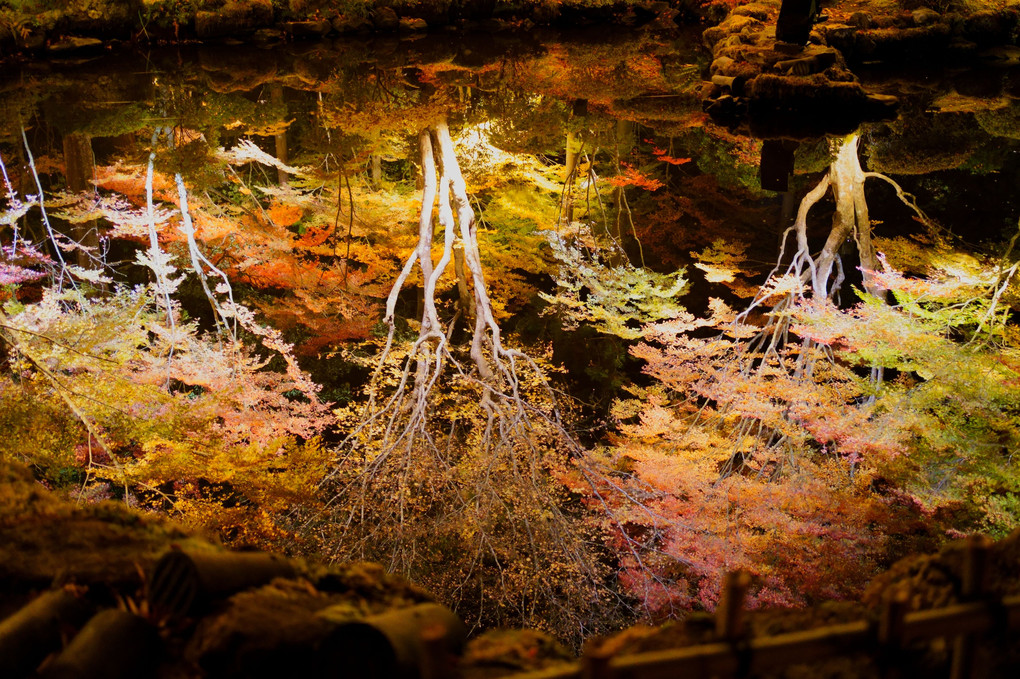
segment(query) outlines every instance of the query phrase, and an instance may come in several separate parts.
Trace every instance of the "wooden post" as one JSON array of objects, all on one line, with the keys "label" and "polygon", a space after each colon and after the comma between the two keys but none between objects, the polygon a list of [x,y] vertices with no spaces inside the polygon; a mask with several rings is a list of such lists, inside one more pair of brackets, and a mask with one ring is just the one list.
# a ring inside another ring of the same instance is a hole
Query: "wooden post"
[{"label": "wooden post", "polygon": [[613,654],[605,650],[601,641],[591,640],[586,646],[584,654],[581,659],[582,666],[581,679],[611,679],[613,673],[610,663]]},{"label": "wooden post", "polygon": [[907,586],[899,586],[886,593],[879,623],[878,639],[881,644],[893,647],[901,647],[904,637],[904,619],[908,608],[910,592]]},{"label": "wooden post", "polygon": [[724,581],[719,604],[716,611],[716,634],[721,640],[734,641],[746,635],[744,608],[747,592],[751,583],[751,576],[747,571],[737,570],[726,574]]},{"label": "wooden post", "polygon": [[422,654],[420,672],[420,679],[445,679],[452,676],[451,657],[446,645],[447,633],[446,627],[442,623],[433,622],[426,625],[421,631]]},{"label": "wooden post", "polygon": [[[985,536],[979,534],[970,536],[966,540],[963,569],[961,576],[961,594],[965,602],[980,598],[985,592],[985,580],[989,550],[992,542]],[[954,639],[950,679],[965,679],[976,676],[975,649],[974,639],[969,635],[960,635]]]},{"label": "wooden post", "polygon": [[971,599],[978,598],[985,593],[985,579],[987,568],[988,555],[991,547],[991,540],[986,536],[979,534],[970,536],[967,540],[962,578],[962,594],[965,599]]},{"label": "wooden post", "polygon": [[909,586],[903,583],[887,592],[884,600],[879,622],[878,635],[878,641],[882,647],[881,651],[883,660],[882,667],[882,673],[884,677],[889,678],[899,677],[899,656],[902,650],[905,633],[905,627],[904,620],[909,607],[910,591]]}]

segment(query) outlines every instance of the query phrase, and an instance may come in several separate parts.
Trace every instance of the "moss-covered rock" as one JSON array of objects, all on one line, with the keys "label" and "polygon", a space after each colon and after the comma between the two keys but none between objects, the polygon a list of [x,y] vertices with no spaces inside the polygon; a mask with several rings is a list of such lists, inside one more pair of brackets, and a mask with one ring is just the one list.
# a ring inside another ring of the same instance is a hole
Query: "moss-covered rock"
[{"label": "moss-covered rock", "polygon": [[195,33],[201,39],[205,39],[252,34],[256,29],[271,26],[274,16],[272,0],[231,0],[222,7],[214,11],[199,11],[195,16]]},{"label": "moss-covered rock", "polygon": [[930,115],[922,114],[907,116],[896,122],[875,131],[866,151],[871,170],[891,174],[924,174],[937,171],[955,169],[963,164],[979,144],[979,134],[975,131],[974,116],[968,113],[951,113]]},{"label": "moss-covered rock", "polygon": [[986,132],[994,136],[1020,140],[1020,102],[1012,101],[1010,105],[998,109],[979,111],[974,116],[979,126]]},{"label": "moss-covered rock", "polygon": [[468,643],[461,665],[463,679],[487,679],[550,668],[572,660],[574,655],[548,634],[535,630],[490,630],[480,635]]},{"label": "moss-covered rock", "polygon": [[138,513],[119,502],[108,501],[92,505],[75,506],[43,487],[22,464],[0,460],[0,591],[10,588],[17,592],[47,587],[54,582],[67,582],[132,592],[141,584],[140,571],[146,571],[171,544],[194,544],[209,549],[209,542],[194,537],[158,516]]},{"label": "moss-covered rock", "polygon": [[278,579],[262,587],[234,595],[218,610],[202,619],[184,649],[185,659],[214,676],[235,677],[322,676],[322,672],[334,669],[322,666],[328,656],[319,652],[337,625],[392,609],[401,609],[432,600],[427,593],[390,574],[376,564],[353,563],[331,569],[329,573],[320,576],[318,588],[309,578]]}]

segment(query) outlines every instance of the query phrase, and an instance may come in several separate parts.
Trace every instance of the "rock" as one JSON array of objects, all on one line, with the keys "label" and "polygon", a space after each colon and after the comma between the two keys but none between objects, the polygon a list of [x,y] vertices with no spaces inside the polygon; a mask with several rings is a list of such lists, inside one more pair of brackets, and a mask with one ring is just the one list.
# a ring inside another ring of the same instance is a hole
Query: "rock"
[{"label": "rock", "polygon": [[719,26],[715,26],[705,30],[702,35],[703,44],[710,50],[714,48],[717,43],[725,37],[728,33],[726,30]]},{"label": "rock", "polygon": [[41,49],[44,47],[46,40],[46,33],[41,30],[31,30],[27,34],[23,36],[21,43],[21,47],[28,51],[33,51]]},{"label": "rock", "polygon": [[256,29],[270,26],[273,21],[273,9],[271,0],[237,0],[229,2],[217,11],[200,11],[195,14],[195,28],[197,36],[201,39],[205,39],[251,33]]},{"label": "rock", "polygon": [[[1008,70],[1004,79],[1003,92],[1015,100],[1020,100],[1020,69],[1013,68]],[[1020,130],[1020,124],[1018,124],[1015,130]]]},{"label": "rock", "polygon": [[57,656],[47,663],[37,676],[47,679],[55,679],[71,677],[109,677],[152,676],[162,654],[162,642],[156,627],[143,617],[123,610],[107,609],[95,615]]},{"label": "rock", "polygon": [[1004,10],[985,10],[974,13],[965,20],[964,27],[964,35],[968,39],[983,45],[1009,43],[1011,34],[1018,24],[1018,12],[1014,8]]},{"label": "rock", "polygon": [[979,46],[975,43],[961,38],[951,40],[946,49],[946,55],[956,59],[970,59],[977,55]]},{"label": "rock", "polygon": [[750,32],[763,30],[764,26],[762,22],[754,18],[748,16],[734,15],[730,15],[727,19],[717,26],[708,29],[703,32],[702,37],[704,43],[710,50],[719,42],[728,36],[741,33],[746,30]]},{"label": "rock", "polygon": [[664,3],[651,3],[647,6],[637,5],[632,6],[629,12],[620,19],[621,22],[630,27],[642,26],[652,21],[658,17],[661,12],[668,11],[668,4]]},{"label": "rock", "polygon": [[735,63],[734,59],[725,56],[717,58],[713,61],[710,67],[710,73],[713,75],[726,75],[729,70],[731,70]]},{"label": "rock", "polygon": [[89,38],[70,36],[62,39],[48,46],[46,51],[55,56],[68,55],[72,54],[77,55],[96,53],[100,52],[104,49],[104,45],[103,41],[93,38]]},{"label": "rock", "polygon": [[899,105],[899,100],[896,96],[877,94],[868,94],[866,98],[866,107],[867,115],[870,120],[886,120],[895,118]]},{"label": "rock", "polygon": [[936,22],[941,18],[939,13],[929,8],[924,7],[911,11],[912,20],[916,26],[925,26]]},{"label": "rock", "polygon": [[[397,609],[408,609],[416,604],[430,602],[432,597],[418,587],[386,572],[380,565],[367,563],[346,563],[332,567],[314,566],[305,578],[288,579],[278,578],[267,585],[235,594],[199,622],[184,649],[185,658],[215,676],[227,679],[244,677],[248,679],[284,676],[312,677],[334,675],[337,667],[330,656],[329,649],[319,647],[340,624]],[[393,675],[361,674],[350,672],[350,676],[389,676]],[[344,677],[351,668],[345,667]]]},{"label": "rock", "polygon": [[202,50],[198,61],[206,75],[208,86],[218,93],[249,91],[270,82],[277,77],[279,67],[277,61],[278,55],[273,51],[250,52],[223,46]]},{"label": "rock", "polygon": [[282,27],[286,32],[296,38],[320,38],[329,34],[333,28],[332,24],[329,21],[323,20],[317,21],[299,21],[285,22]]},{"label": "rock", "polygon": [[138,585],[138,567],[148,570],[158,557],[172,542],[186,546],[200,544],[179,529],[154,515],[138,515],[122,504],[110,502],[78,507],[63,500],[35,481],[31,471],[22,465],[0,458],[0,591],[14,589],[27,592],[34,587],[48,587],[56,579],[93,587],[127,585],[132,592]]},{"label": "rock", "polygon": [[731,10],[731,6],[724,2],[710,2],[702,10],[706,19],[710,22],[717,23],[726,18]]},{"label": "rock", "polygon": [[295,57],[293,64],[293,71],[295,76],[304,84],[312,87],[325,81],[328,80],[330,74],[335,68],[335,63],[328,59],[316,58],[321,55],[313,54]]},{"label": "rock", "polygon": [[[994,69],[971,69],[965,74],[957,75],[951,79],[957,94],[976,100],[973,104],[984,106],[992,102],[1000,101],[1003,85],[1000,70]],[[978,109],[976,105],[972,105],[963,110],[972,112]]]},{"label": "rock", "polygon": [[332,630],[329,622],[314,615],[317,611],[339,601],[306,585],[302,581],[279,580],[270,585],[233,596],[223,609],[201,620],[185,650],[186,658],[210,673],[223,677],[257,676],[268,677],[273,670],[292,676],[313,676],[322,669],[310,651]]},{"label": "rock", "polygon": [[728,119],[735,118],[743,112],[744,106],[740,100],[730,95],[724,95],[712,100],[706,100],[703,104],[703,110],[711,116],[721,119]]},{"label": "rock", "polygon": [[827,45],[838,49],[846,55],[853,52],[854,46],[857,40],[858,28],[853,26],[844,24],[833,23],[820,26],[818,29],[823,35]]},{"label": "rock", "polygon": [[859,11],[853,13],[848,20],[849,25],[862,29],[866,29],[870,28],[872,21],[871,17],[867,12]]},{"label": "rock", "polygon": [[274,15],[273,5],[271,0],[237,0],[237,3],[245,8],[245,14],[255,26],[268,26],[273,23]]},{"label": "rock", "polygon": [[482,633],[468,642],[461,664],[465,677],[492,677],[510,672],[532,672],[544,669],[573,660],[574,656],[549,634],[535,630],[513,630],[493,629]]},{"label": "rock", "polygon": [[284,31],[272,28],[263,28],[255,31],[252,36],[253,41],[258,45],[267,46],[276,44],[284,41],[286,37]]},{"label": "rock", "polygon": [[810,105],[818,109],[841,107],[849,105],[860,105],[865,99],[866,95],[858,83],[829,82],[820,76],[806,77],[792,77],[770,74],[762,74],[749,83],[748,90],[752,100],[774,103],[778,106],[796,108],[800,105],[806,108]]},{"label": "rock", "polygon": [[402,31],[414,32],[425,31],[429,28],[427,22],[423,19],[415,17],[403,17],[399,19],[399,29]]},{"label": "rock", "polygon": [[763,22],[768,21],[771,13],[770,8],[766,5],[758,3],[749,3],[749,4],[737,7],[731,12],[731,15],[750,17]]},{"label": "rock", "polygon": [[716,45],[714,52],[716,58],[723,57],[728,57],[738,62],[745,62],[747,49],[740,39],[739,35],[734,36],[730,36]]},{"label": "rock", "polygon": [[995,47],[982,52],[978,55],[984,62],[1000,66],[1014,66],[1020,63],[1020,47],[1012,45],[1004,45]]},{"label": "rock", "polygon": [[373,27],[373,23],[367,19],[362,17],[350,17],[342,15],[333,20],[332,25],[333,30],[340,34],[371,31]]},{"label": "rock", "polygon": [[760,28],[763,26],[762,22],[752,17],[738,14],[733,14],[722,23],[720,27],[725,28],[728,33],[738,33],[743,31],[748,28]]},{"label": "rock", "polygon": [[395,10],[389,7],[380,7],[372,11],[371,15],[372,23],[376,29],[386,31],[394,31],[398,29],[400,25],[400,19]]},{"label": "rock", "polygon": [[819,73],[838,63],[840,54],[834,49],[814,46],[810,46],[797,55],[787,59],[777,61],[774,66],[777,71],[789,75],[805,76],[814,73]]},{"label": "rock", "polygon": [[509,29],[509,27],[506,23],[499,19],[494,18],[490,18],[478,22],[478,29],[482,31],[487,31],[493,33],[498,33]]}]

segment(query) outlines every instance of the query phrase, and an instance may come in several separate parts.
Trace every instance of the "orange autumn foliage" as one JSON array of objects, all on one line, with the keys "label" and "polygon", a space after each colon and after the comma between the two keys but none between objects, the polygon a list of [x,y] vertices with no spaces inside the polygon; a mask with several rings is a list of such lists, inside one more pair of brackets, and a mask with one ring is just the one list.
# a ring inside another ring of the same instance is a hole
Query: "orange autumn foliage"
[{"label": "orange autumn foliage", "polygon": [[303,216],[305,212],[296,206],[283,204],[275,200],[267,210],[267,214],[274,224],[282,228],[287,228],[297,223]]},{"label": "orange autumn foliage", "polygon": [[626,163],[621,163],[623,170],[623,174],[608,178],[608,182],[615,187],[620,187],[633,186],[650,191],[655,191],[664,186],[663,182],[649,177]]}]

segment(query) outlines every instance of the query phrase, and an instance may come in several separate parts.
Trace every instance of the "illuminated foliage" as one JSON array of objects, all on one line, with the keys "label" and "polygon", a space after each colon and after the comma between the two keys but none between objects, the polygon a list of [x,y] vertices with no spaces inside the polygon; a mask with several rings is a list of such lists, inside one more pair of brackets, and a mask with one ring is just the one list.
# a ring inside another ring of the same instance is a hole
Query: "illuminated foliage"
[{"label": "illuminated foliage", "polygon": [[674,302],[687,288],[683,270],[670,274],[658,274],[645,268],[624,263],[614,266],[604,263],[605,256],[588,231],[582,230],[570,241],[557,232],[547,232],[548,239],[560,267],[556,280],[558,291],[556,295],[540,294],[550,305],[550,310],[560,313],[567,328],[576,327],[581,323],[589,324],[597,330],[626,339],[635,339],[644,336],[643,325],[669,318],[674,318],[684,313],[683,307]]},{"label": "illuminated foliage", "polygon": [[[881,564],[917,542],[979,529],[1003,534],[1020,520],[1020,483],[1015,464],[1020,353],[1013,255],[994,261],[963,253],[939,230],[892,239],[873,238],[863,189],[866,179],[885,180],[925,226],[932,226],[898,184],[860,168],[856,137],[815,144],[797,164],[825,174],[809,189],[772,274],[757,263],[776,211],[758,188],[758,144],[702,122],[699,67],[670,46],[643,39],[520,50],[472,67],[470,55],[421,58],[411,40],[398,60],[370,58],[354,44],[318,77],[218,62],[145,84],[146,100],[120,110],[99,103],[80,114],[36,90],[0,104],[43,139],[56,133],[120,134],[116,159],[97,166],[93,191],[62,193],[66,164],[54,146],[36,158],[55,231],[47,232],[28,169],[6,187],[2,206],[0,422],[10,454],[33,462],[40,477],[84,501],[114,495],[218,533],[234,544],[284,549],[336,559],[370,557],[413,576],[480,625],[532,623],[576,641],[640,615],[659,617],[716,605],[722,573],[740,566],[756,574],[752,604],[800,604],[821,598],[853,596]],[[940,124],[952,143],[936,165],[954,168],[972,145],[964,113]],[[900,170],[903,158],[895,124],[873,130],[870,157]],[[86,251],[65,233],[94,222],[113,246]],[[981,126],[1007,136],[1010,108],[972,116]],[[101,267],[103,252],[122,260],[115,273]],[[94,268],[59,259],[88,252]],[[831,195],[836,214],[811,220]],[[3,153],[21,135],[3,131]],[[34,108],[54,110],[49,128]]]},{"label": "illuminated foliage", "polygon": [[[329,520],[316,523],[312,531],[324,537],[324,549],[337,558],[359,557],[380,560],[460,604],[467,615],[485,625],[497,625],[521,616],[533,624],[576,636],[609,626],[617,620],[624,602],[603,584],[610,573],[592,546],[595,530],[577,517],[579,507],[557,477],[585,456],[564,427],[564,417],[541,362],[506,343],[495,317],[482,268],[475,217],[447,124],[441,120],[419,133],[423,179],[418,246],[408,258],[387,300],[387,337],[367,390],[367,404],[338,413],[350,432],[326,487],[331,491]],[[425,282],[421,316],[408,340],[398,328],[395,312],[399,294],[414,267]],[[440,314],[436,292],[459,247],[463,253],[464,267],[453,275],[466,277],[460,308],[451,320]],[[460,314],[470,321],[465,345],[460,346],[451,338]],[[443,239],[434,243],[434,211]]]},{"label": "illuminated foliage", "polygon": [[[31,462],[52,478],[76,478],[82,487],[101,480],[143,502],[179,514],[183,520],[215,529],[244,544],[264,544],[272,537],[251,525],[239,533],[246,520],[257,517],[268,530],[273,515],[279,520],[285,507],[304,500],[322,472],[323,459],[313,438],[326,425],[325,412],[307,380],[300,372],[280,373],[265,369],[267,361],[243,344],[198,334],[193,324],[165,325],[155,298],[148,292],[121,290],[104,300],[88,299],[77,293],[47,293],[39,304],[25,306],[8,301],[3,314],[3,340],[9,351],[9,371],[4,378],[3,424],[14,434],[5,453]],[[232,496],[234,509],[221,515],[211,511],[211,506],[222,506],[224,496]],[[266,329],[265,346],[286,351],[273,332]]]},{"label": "illuminated foliage", "polygon": [[[1016,525],[1018,469],[1013,459],[1017,411],[1016,333],[1008,324],[1016,263],[983,263],[944,244],[922,247],[903,240],[878,240],[894,258],[927,276],[907,277],[864,248],[873,247],[862,186],[868,175],[857,170],[855,143],[841,145],[828,175],[805,197],[794,228],[800,242],[788,269],[775,271],[757,293],[750,310],[739,315],[715,299],[706,320],[684,314],[644,327],[644,342],[632,349],[655,382],[614,406],[620,432],[606,458],[647,501],[611,539],[623,559],[622,582],[660,611],[714,605],[721,573],[739,566],[757,575],[751,601],[787,604],[854,595],[898,542],[909,541],[913,523],[928,518],[931,532],[954,535],[979,529],[1001,535]],[[860,304],[843,310],[831,301],[842,277],[831,243],[842,243],[849,233],[876,270],[864,270]],[[820,254],[810,255],[802,229],[808,212],[831,182],[838,199],[832,233]],[[725,242],[698,256],[707,274],[723,285],[732,284],[733,272],[723,269]]]}]

